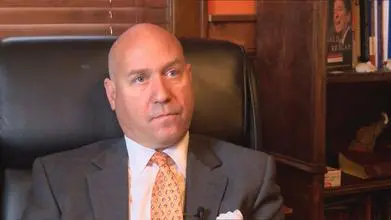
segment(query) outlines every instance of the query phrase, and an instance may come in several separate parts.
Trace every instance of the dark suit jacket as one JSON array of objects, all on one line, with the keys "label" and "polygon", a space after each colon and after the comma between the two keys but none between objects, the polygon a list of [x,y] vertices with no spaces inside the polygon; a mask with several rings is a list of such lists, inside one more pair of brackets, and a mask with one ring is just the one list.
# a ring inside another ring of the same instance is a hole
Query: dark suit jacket
[{"label": "dark suit jacket", "polygon": [[[128,220],[128,175],[127,171],[128,159],[124,138],[95,143],[75,150],[56,154],[37,159],[33,168],[33,182],[32,191],[28,206],[23,215],[24,220]],[[239,209],[246,219],[284,219],[281,212],[282,200],[279,189],[275,182],[275,170],[273,158],[261,152],[254,151],[225,142],[196,135],[190,135],[186,184],[186,196],[185,213],[196,214],[198,207],[204,207],[206,219],[215,219],[219,214]]]}]

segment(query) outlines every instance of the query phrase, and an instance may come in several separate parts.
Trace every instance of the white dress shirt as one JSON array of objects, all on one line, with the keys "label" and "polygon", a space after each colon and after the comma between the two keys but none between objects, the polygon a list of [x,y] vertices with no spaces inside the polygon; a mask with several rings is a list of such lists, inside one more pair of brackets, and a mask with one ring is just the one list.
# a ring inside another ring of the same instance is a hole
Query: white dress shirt
[{"label": "white dress shirt", "polygon": [[[153,187],[157,173],[158,173],[159,168],[155,163],[151,166],[147,166],[150,159],[155,152],[154,149],[144,147],[129,138],[125,136],[125,139],[127,150],[129,157],[129,166],[131,174],[130,193],[131,199],[131,203],[129,208],[131,220],[146,219],[150,219],[150,211],[152,192]],[[162,150],[171,157],[174,161],[178,172],[186,177],[187,156],[189,137],[189,133],[187,132],[183,139],[176,145]]]}]

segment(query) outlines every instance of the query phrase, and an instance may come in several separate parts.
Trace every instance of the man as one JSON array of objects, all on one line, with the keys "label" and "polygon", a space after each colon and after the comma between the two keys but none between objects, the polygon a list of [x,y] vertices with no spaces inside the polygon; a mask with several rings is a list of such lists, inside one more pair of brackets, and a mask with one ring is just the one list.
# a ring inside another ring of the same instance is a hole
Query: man
[{"label": "man", "polygon": [[104,83],[109,103],[116,114],[125,137],[120,139],[99,142],[74,150],[37,159],[33,168],[33,186],[32,195],[23,218],[27,220],[72,220],[97,219],[104,220],[145,219],[207,219],[244,217],[246,219],[284,219],[281,212],[282,200],[280,192],[274,181],[274,162],[270,156],[218,140],[189,134],[188,130],[190,125],[194,104],[191,80],[191,65],[186,63],[181,46],[175,37],[160,27],[149,24],[140,24],[134,26],[119,37],[110,50],[109,59],[109,77]]},{"label": "man", "polygon": [[351,69],[352,65],[353,57],[352,50],[353,44],[353,37],[351,23],[352,16],[351,13],[351,0],[334,0],[330,2],[330,15],[332,19],[331,22],[328,39],[327,38],[328,50],[328,62],[331,66],[335,66],[340,68],[344,68]]},{"label": "man", "polygon": [[334,0],[333,11],[333,21],[334,31],[336,35],[338,38],[338,42],[343,45],[348,44],[352,42],[351,18],[351,5],[350,0]]}]

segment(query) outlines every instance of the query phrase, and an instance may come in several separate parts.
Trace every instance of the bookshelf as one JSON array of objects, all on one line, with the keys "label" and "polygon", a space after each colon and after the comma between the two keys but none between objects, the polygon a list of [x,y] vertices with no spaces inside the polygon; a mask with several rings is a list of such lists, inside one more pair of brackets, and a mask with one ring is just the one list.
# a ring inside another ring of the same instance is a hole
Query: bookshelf
[{"label": "bookshelf", "polygon": [[351,83],[380,82],[391,82],[391,72],[377,71],[378,72],[364,73],[359,73],[352,71],[350,72],[346,72],[337,74],[333,74],[329,73],[327,76],[327,83]]},{"label": "bookshelf", "polygon": [[[391,216],[388,208],[383,209],[381,204],[390,204],[391,192],[391,178],[364,180],[345,174],[342,175],[342,186],[324,189],[324,177],[326,166],[338,167],[338,152],[346,150],[351,140],[355,138],[357,129],[373,121],[384,111],[391,115],[391,72],[380,71],[369,73],[357,73],[349,70],[335,75],[327,71],[327,42],[328,1],[321,0],[301,1],[280,1],[260,0],[257,7],[256,26],[256,62],[258,81],[258,89],[262,127],[263,149],[276,157],[277,164],[277,180],[282,190],[286,205],[294,210],[290,219],[326,220],[331,219],[357,220],[388,219],[383,216]],[[379,137],[377,144],[391,144],[391,126],[388,126]],[[385,198],[380,205],[379,194]],[[344,216],[343,212],[350,212],[355,214]],[[355,198],[351,201],[346,201],[350,198]],[[328,215],[332,212],[337,215]],[[383,213],[381,217],[377,213]]]},{"label": "bookshelf", "polygon": [[365,180],[343,173],[341,178],[342,182],[340,187],[336,187],[326,188],[324,190],[324,197],[326,198],[330,198],[338,196],[346,195],[350,195],[360,193],[360,194],[380,191],[381,190],[386,190],[391,188],[391,179],[386,179],[388,178],[383,179],[367,180]]}]

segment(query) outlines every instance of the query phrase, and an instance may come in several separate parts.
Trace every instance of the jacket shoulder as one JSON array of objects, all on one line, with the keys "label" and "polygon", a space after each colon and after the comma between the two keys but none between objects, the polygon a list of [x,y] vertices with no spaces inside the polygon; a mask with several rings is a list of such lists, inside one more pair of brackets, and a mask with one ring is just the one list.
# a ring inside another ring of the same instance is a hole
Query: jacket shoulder
[{"label": "jacket shoulder", "polygon": [[99,141],[70,150],[65,151],[52,154],[39,158],[38,158],[47,169],[65,167],[63,166],[69,167],[76,166],[80,167],[81,164],[86,163],[90,163],[92,159],[96,158],[110,147],[119,143],[124,139],[119,138],[117,139],[112,139]]},{"label": "jacket shoulder", "polygon": [[198,135],[193,134],[191,137],[197,140],[197,143],[201,143],[204,146],[208,146],[219,158],[223,159],[227,157],[231,158],[232,157],[246,158],[249,159],[253,158],[257,160],[266,160],[270,155],[264,152],[248,148],[244,146],[238,145],[233,143],[218,139],[201,135],[196,134]]},{"label": "jacket shoulder", "polygon": [[265,152],[259,151],[218,139],[205,136],[201,135],[193,135],[190,137],[198,141],[194,141],[197,143],[195,147],[208,147],[215,156],[221,160],[222,164],[222,169],[234,171],[239,169],[242,170],[246,170],[250,172],[264,172],[268,165],[269,160],[273,160],[271,156]]}]

